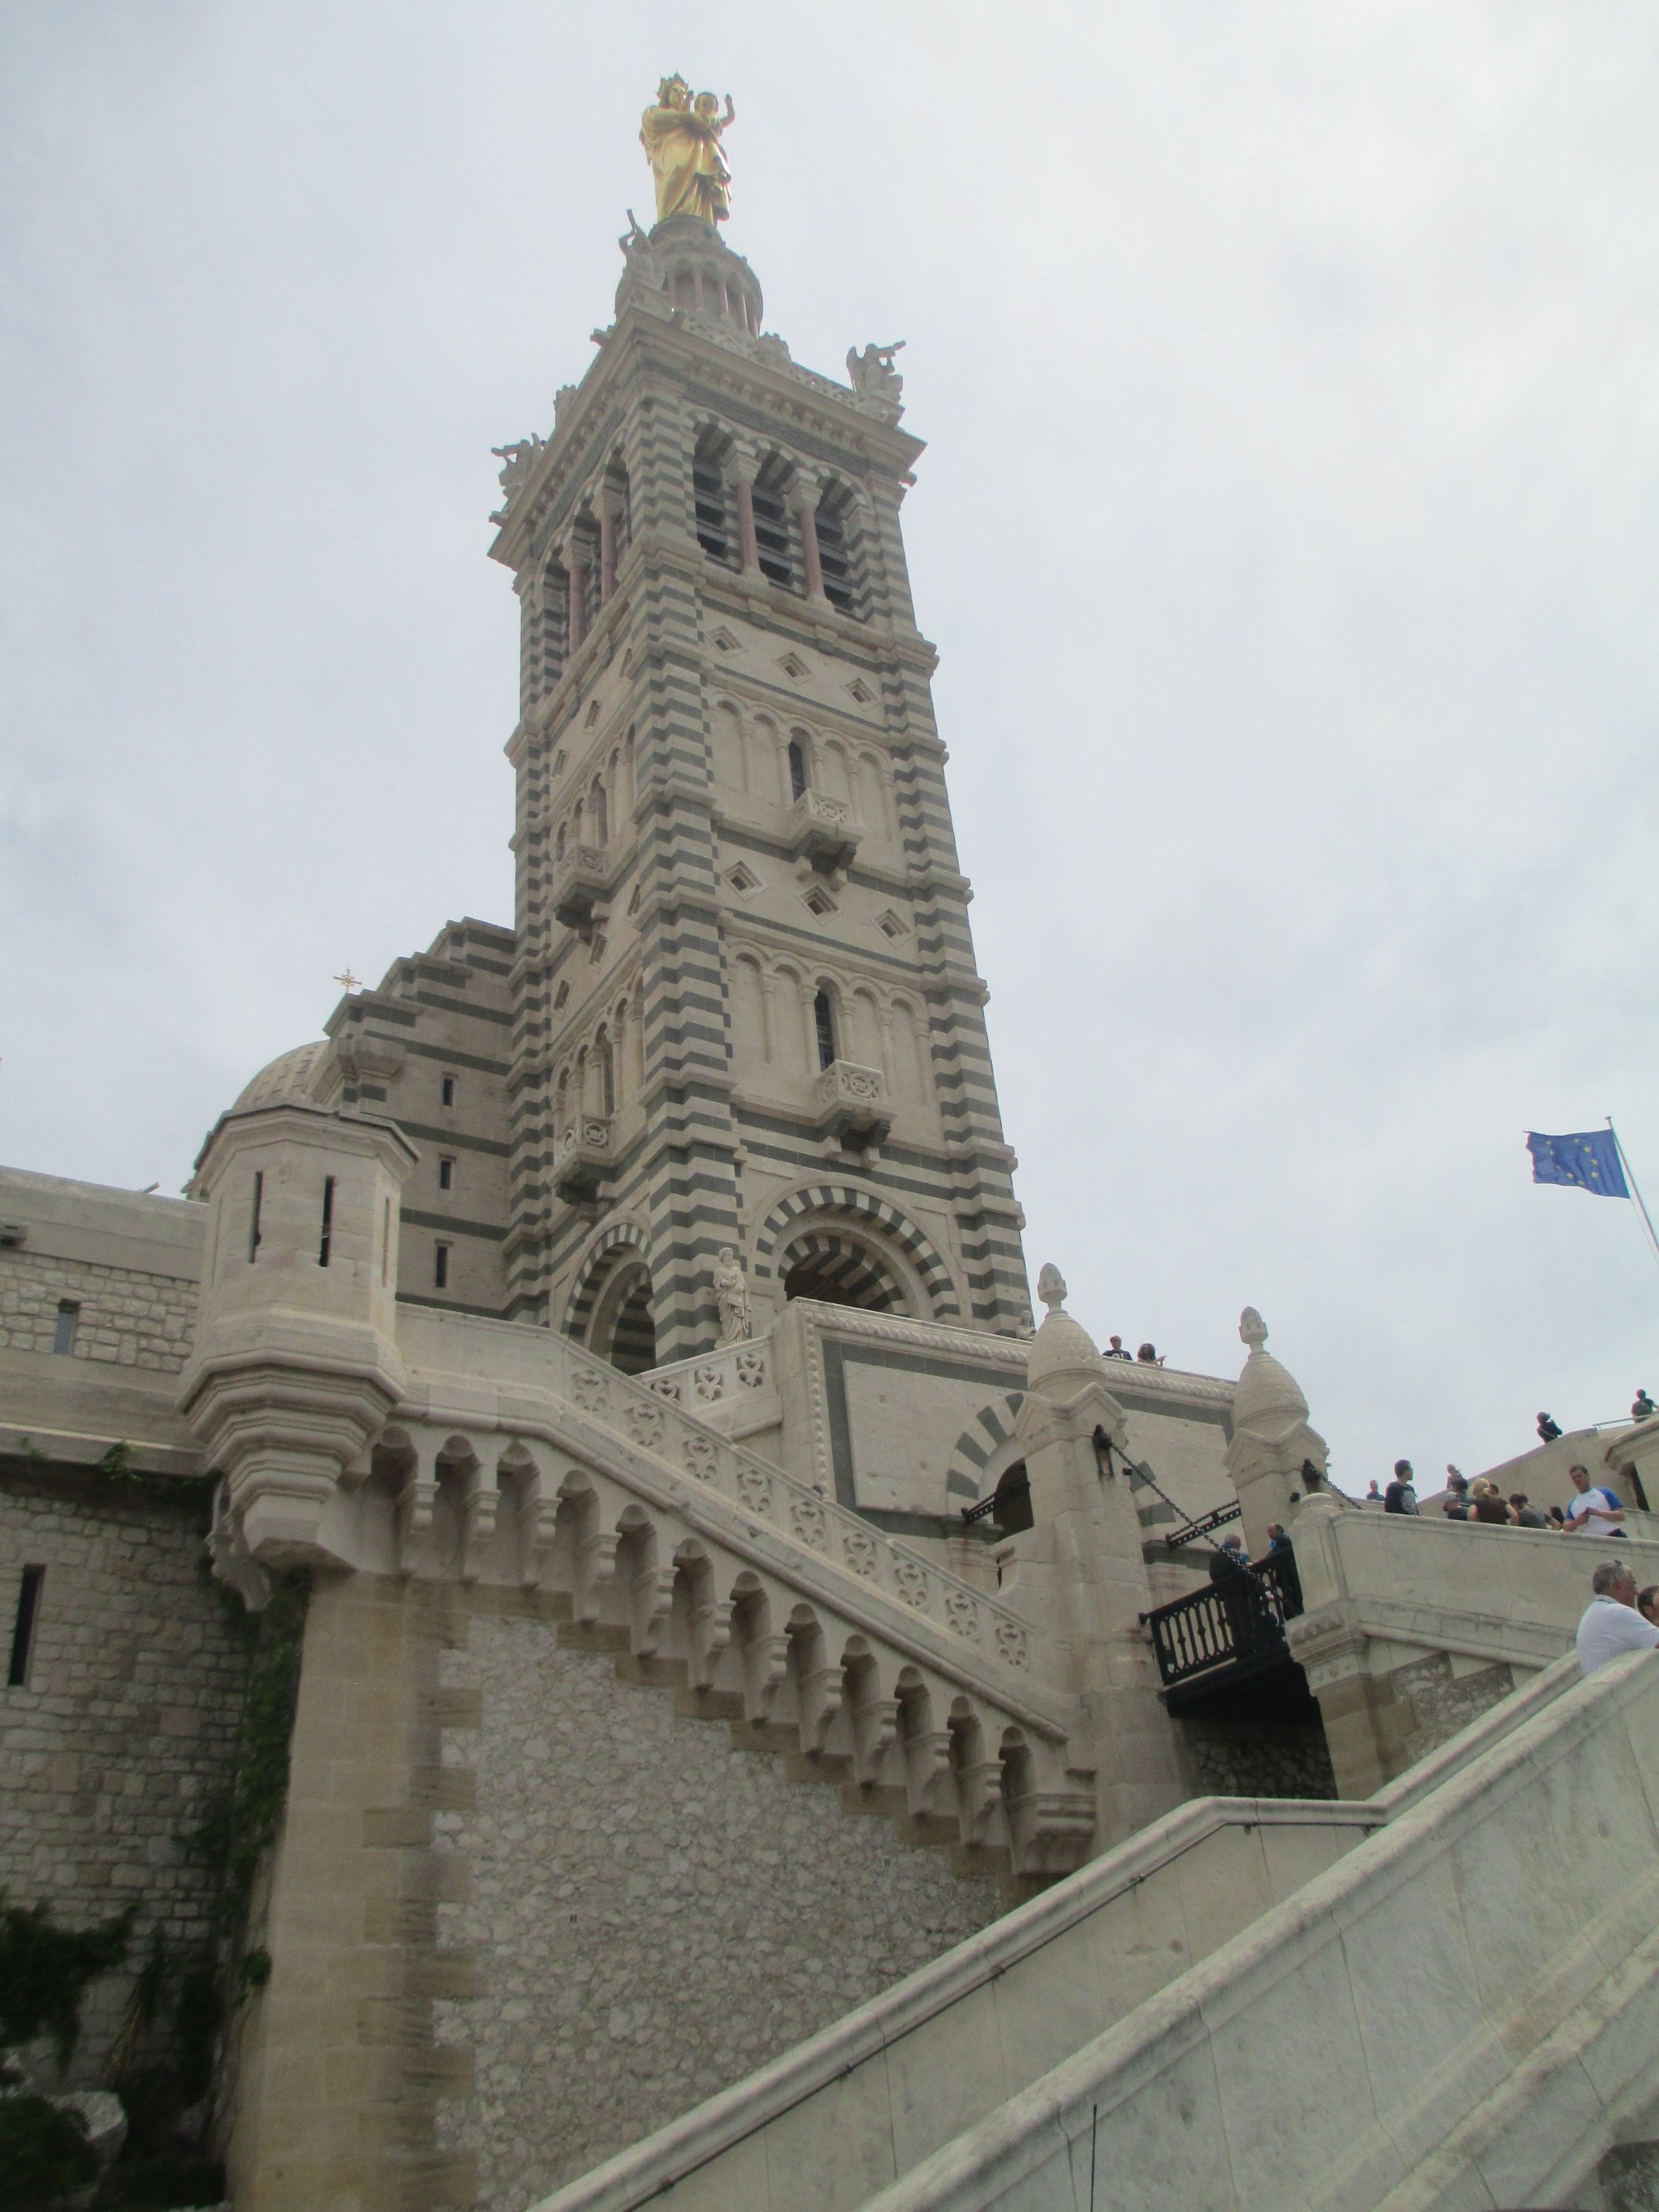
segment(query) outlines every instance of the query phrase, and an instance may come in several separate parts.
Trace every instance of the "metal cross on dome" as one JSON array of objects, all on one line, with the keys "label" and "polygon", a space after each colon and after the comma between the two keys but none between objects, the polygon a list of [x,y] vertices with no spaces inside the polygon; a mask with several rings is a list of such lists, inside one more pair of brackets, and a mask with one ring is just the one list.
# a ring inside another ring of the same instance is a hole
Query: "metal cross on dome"
[{"label": "metal cross on dome", "polygon": [[362,981],[354,975],[348,966],[343,972],[335,975],[332,979],[341,985],[349,993],[362,988]]}]

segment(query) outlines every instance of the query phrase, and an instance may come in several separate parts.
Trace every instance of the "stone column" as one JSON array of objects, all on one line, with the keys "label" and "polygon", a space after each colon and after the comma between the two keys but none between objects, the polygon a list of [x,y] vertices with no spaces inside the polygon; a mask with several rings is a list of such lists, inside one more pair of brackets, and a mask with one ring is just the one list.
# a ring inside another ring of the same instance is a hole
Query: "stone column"
[{"label": "stone column", "polygon": [[801,537],[804,568],[808,597],[821,599],[826,598],[816,524],[816,505],[810,490],[804,490],[797,495],[796,510]]},{"label": "stone column", "polygon": [[745,574],[759,574],[758,549],[753,505],[753,473],[740,470],[734,477],[738,532],[741,571]]},{"label": "stone column", "polygon": [[[1138,1513],[1121,1457],[1127,1446],[1126,1415],[1107,1386],[1105,1366],[1086,1332],[1062,1310],[1066,1285],[1050,1265],[1041,1271],[1038,1293],[1050,1310],[1031,1343],[1025,1397],[1016,1422],[1030,1480],[1033,1528],[1018,1540],[1021,1609],[1045,1613],[1063,1683],[1079,1699],[1094,1762],[1097,1818],[1096,1851],[1110,1847],[1182,1802],[1186,1795],[1176,1730],[1158,1696],[1158,1665],[1140,1618],[1152,1606]],[[1100,1429],[1115,1447],[1109,1474],[1094,1442]]]},{"label": "stone column", "polygon": [[580,539],[573,538],[568,559],[569,592],[568,626],[568,658],[573,660],[584,642],[586,633],[586,586],[589,565],[586,550]]},{"label": "stone column", "polygon": [[1338,1792],[1344,1800],[1364,1800],[1405,1770],[1407,1740],[1417,1725],[1416,1715],[1397,1695],[1389,1673],[1373,1671],[1374,1647],[1361,1626],[1343,1570],[1338,1523],[1352,1516],[1327,1489],[1304,1498],[1296,1507],[1291,1533],[1304,1612],[1286,1624],[1287,1644],[1319,1705]]}]

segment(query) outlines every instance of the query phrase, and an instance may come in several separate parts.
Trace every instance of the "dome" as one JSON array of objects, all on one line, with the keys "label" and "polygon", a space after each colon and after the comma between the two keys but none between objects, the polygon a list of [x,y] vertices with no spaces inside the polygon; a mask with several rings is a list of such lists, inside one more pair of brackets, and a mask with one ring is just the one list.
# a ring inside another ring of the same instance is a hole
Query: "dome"
[{"label": "dome", "polygon": [[1240,1334],[1250,1349],[1235,1391],[1233,1419],[1236,1429],[1279,1430],[1307,1421],[1309,1406],[1295,1379],[1279,1362],[1263,1349],[1267,1332],[1255,1308],[1247,1308],[1241,1320]]},{"label": "dome", "polygon": [[1081,1373],[1095,1377],[1102,1372],[1097,1348],[1085,1328],[1062,1308],[1066,1287],[1057,1269],[1046,1264],[1039,1275],[1038,1296],[1049,1310],[1032,1339],[1028,1354],[1027,1388],[1033,1389],[1044,1382],[1063,1375]]},{"label": "dome", "polygon": [[263,1068],[245,1087],[229,1110],[240,1113],[289,1103],[314,1103],[317,1081],[330,1048],[329,1040],[324,1039],[286,1051]]}]

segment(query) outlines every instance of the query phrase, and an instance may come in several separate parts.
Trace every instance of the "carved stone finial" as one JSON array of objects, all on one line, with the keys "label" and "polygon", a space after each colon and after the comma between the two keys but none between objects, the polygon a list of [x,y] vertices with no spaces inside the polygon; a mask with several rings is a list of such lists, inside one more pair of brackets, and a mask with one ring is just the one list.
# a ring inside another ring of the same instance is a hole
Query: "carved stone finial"
[{"label": "carved stone finial", "polygon": [[1062,1308],[1067,1293],[1066,1285],[1058,1268],[1052,1263],[1045,1263],[1040,1271],[1037,1285],[1038,1297],[1053,1313]]},{"label": "carved stone finial", "polygon": [[1258,1352],[1266,1342],[1268,1332],[1259,1311],[1252,1306],[1247,1306],[1241,1314],[1238,1331],[1240,1338],[1253,1352]]}]

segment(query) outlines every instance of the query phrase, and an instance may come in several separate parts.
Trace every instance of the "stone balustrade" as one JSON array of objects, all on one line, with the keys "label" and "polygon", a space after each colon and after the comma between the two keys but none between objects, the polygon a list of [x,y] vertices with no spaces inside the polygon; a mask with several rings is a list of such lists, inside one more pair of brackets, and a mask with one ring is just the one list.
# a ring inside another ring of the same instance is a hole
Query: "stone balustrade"
[{"label": "stone balustrade", "polygon": [[819,1132],[860,1146],[883,1141],[891,1128],[891,1110],[883,1072],[837,1058],[817,1077],[813,1097]]},{"label": "stone balustrade", "polygon": [[550,901],[556,921],[570,929],[580,929],[590,924],[595,902],[609,893],[614,884],[622,856],[617,848],[580,842],[572,845],[555,865],[550,888]]},{"label": "stone balustrade", "polygon": [[849,804],[816,790],[807,790],[795,801],[784,822],[787,848],[792,857],[806,859],[817,870],[827,872],[851,866],[865,831]]},{"label": "stone balustrade", "polygon": [[641,1379],[653,1393],[702,1418],[715,1408],[775,1400],[773,1348],[769,1335],[753,1338],[652,1370]]},{"label": "stone balustrade", "polygon": [[726,1702],[767,1740],[831,1765],[866,1788],[890,1790],[925,1831],[973,1850],[1006,1850],[1020,1875],[1044,1877],[1080,1863],[1095,1832],[1091,1776],[1071,1762],[1072,1705],[1036,1675],[1030,1627],[1010,1610],[794,1478],[729,1443],[665,1395],[600,1363],[567,1340],[541,1330],[404,1307],[399,1343],[412,1377],[376,1459],[398,1463],[395,1564],[406,1575],[504,1581],[568,1593],[575,1620],[619,1633],[639,1661],[678,1666],[694,1694]]},{"label": "stone balustrade", "polygon": [[557,1137],[554,1149],[553,1179],[556,1194],[568,1203],[582,1203],[591,1199],[612,1167],[612,1117],[585,1114]]}]

